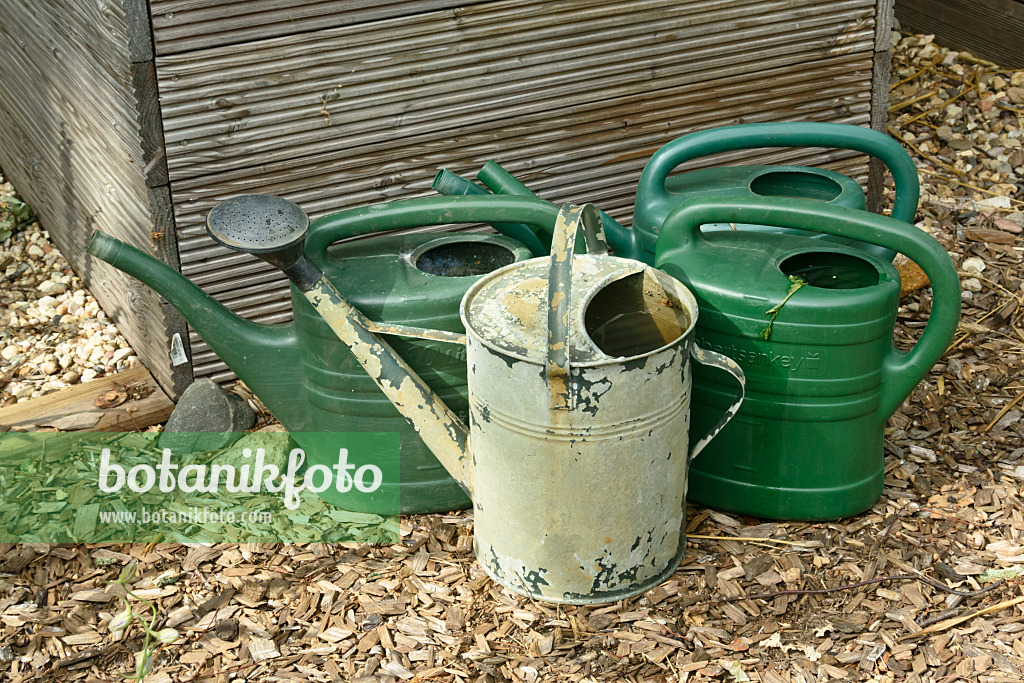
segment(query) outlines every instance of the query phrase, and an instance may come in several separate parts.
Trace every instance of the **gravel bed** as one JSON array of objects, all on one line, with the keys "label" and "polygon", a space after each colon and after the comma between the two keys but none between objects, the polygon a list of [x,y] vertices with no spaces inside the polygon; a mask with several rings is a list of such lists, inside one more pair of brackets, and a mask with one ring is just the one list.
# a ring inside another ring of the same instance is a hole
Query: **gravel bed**
[{"label": "gravel bed", "polygon": [[[6,406],[134,366],[139,361],[128,343],[102,310],[36,220],[24,225],[14,225],[15,231],[0,243],[0,274],[4,278],[0,289],[0,406]],[[13,208],[22,204],[13,186],[0,174],[0,226],[12,220]]]}]

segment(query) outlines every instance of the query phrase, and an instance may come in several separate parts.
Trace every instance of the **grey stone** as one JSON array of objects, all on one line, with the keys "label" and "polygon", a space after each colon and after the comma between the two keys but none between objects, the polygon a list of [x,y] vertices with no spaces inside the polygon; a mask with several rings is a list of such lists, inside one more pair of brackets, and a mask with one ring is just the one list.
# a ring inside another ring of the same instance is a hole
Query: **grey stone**
[{"label": "grey stone", "polygon": [[[163,433],[157,442],[161,448],[170,448],[175,454],[185,454],[192,451],[224,448],[238,438],[238,434],[252,428],[255,422],[255,413],[241,396],[225,391],[211,380],[205,378],[196,381],[186,389],[167,422]],[[219,433],[219,436],[203,435],[199,433]]]},{"label": "grey stone", "polygon": [[[271,425],[254,432],[248,433],[243,436],[222,453],[217,455],[215,463],[221,465],[228,465],[238,469],[247,464],[254,467],[254,457],[258,449],[264,449],[264,463],[266,467],[274,466],[282,473],[287,470],[290,452],[296,445],[290,438],[284,428],[279,425]],[[245,449],[249,449],[252,453],[247,459],[244,454]],[[305,467],[300,470],[304,471]]]}]

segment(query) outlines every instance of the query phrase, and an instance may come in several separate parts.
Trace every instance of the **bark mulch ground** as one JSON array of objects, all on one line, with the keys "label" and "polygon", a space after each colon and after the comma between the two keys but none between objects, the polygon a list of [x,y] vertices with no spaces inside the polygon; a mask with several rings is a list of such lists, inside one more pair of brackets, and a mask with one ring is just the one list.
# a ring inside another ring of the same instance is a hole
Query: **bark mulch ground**
[{"label": "bark mulch ground", "polygon": [[[405,518],[402,543],[390,546],[308,544],[304,545],[0,546],[0,669],[7,680],[118,680],[142,645],[138,636],[113,637],[105,624],[120,607],[106,586],[127,562],[139,561],[134,591],[159,606],[159,626],[176,627],[185,637],[161,649],[150,681],[704,681],[982,681],[1024,681],[1024,594],[1019,581],[1024,563],[1024,471],[1022,281],[1024,71],[1015,73],[933,45],[928,38],[908,36],[896,47],[891,130],[915,155],[923,184],[920,223],[949,250],[963,277],[963,323],[949,350],[886,427],[886,491],[878,503],[860,516],[831,523],[772,523],[691,507],[688,518],[689,546],[682,566],[670,580],[638,598],[598,607],[558,607],[510,594],[484,576],[471,555],[472,519],[468,513]],[[905,346],[919,333],[931,304],[926,287],[904,297],[896,337]]]}]

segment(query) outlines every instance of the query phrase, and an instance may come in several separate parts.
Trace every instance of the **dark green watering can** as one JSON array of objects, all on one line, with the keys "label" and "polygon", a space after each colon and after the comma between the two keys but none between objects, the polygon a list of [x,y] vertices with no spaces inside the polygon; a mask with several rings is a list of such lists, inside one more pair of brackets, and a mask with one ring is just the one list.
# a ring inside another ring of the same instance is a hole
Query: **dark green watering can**
[{"label": "dark green watering can", "polygon": [[[376,493],[339,493],[330,487],[320,495],[341,508],[371,512],[393,510],[397,499],[404,514],[468,508],[469,499],[439,463],[301,293],[292,287],[293,322],[276,325],[254,324],[235,315],[174,270],[138,250],[101,233],[96,233],[87,251],[152,287],[174,306],[226,364],[254,391],[292,435],[323,432],[400,432],[400,454],[395,454],[402,481],[387,481]],[[508,264],[528,259],[543,248],[524,223],[536,223],[532,230],[551,232],[559,208],[541,200],[489,196],[405,200],[345,211],[320,218],[310,225],[304,252],[359,309],[372,318],[388,323],[463,333],[458,307],[466,291],[483,275]],[[465,349],[435,340],[395,338],[393,347],[457,415],[467,418]],[[519,223],[522,237],[531,248],[510,237],[471,233],[386,235],[338,244],[340,240],[365,234],[461,222]],[[333,465],[338,451],[323,452],[318,443],[305,443],[297,436],[307,455],[307,463]],[[259,216],[263,205],[256,199],[235,198],[219,206]]]},{"label": "dark green watering can", "polygon": [[[652,265],[660,226],[672,209],[689,200],[697,198],[742,200],[760,196],[800,197],[854,209],[865,209],[865,199],[861,187],[855,180],[836,172],[812,167],[763,165],[716,167],[671,175],[682,164],[711,154],[766,147],[817,147],[849,149],[869,154],[881,160],[891,171],[896,189],[892,217],[911,224],[916,214],[919,192],[916,169],[910,157],[897,141],[877,131],[853,125],[825,123],[772,123],[738,125],[701,131],[678,138],[659,149],[646,164],[637,188],[632,231],[602,212],[603,225],[611,247],[617,255],[637,259]],[[534,196],[531,190],[493,161],[488,161],[476,177],[495,194]],[[444,195],[479,194],[487,191],[447,170],[441,170],[435,178],[433,189]],[[717,224],[705,226],[704,231],[741,229],[792,235],[801,231],[760,224],[744,225]],[[849,244],[891,260],[896,254],[886,248],[828,235],[804,235]],[[519,236],[523,226],[494,226],[499,232]],[[550,241],[550,234],[538,233],[538,237],[547,245]]]},{"label": "dark green watering can", "polygon": [[[773,165],[721,166],[671,175],[680,165],[712,154],[758,148],[801,147],[841,148],[866,153],[882,161],[889,168],[894,180],[896,194],[891,217],[912,224],[916,213],[919,195],[917,172],[912,160],[900,144],[889,136],[871,129],[853,125],[805,122],[736,125],[697,132],[678,138],[659,149],[646,164],[637,187],[633,225],[642,254],[639,258],[651,264],[660,227],[673,209],[691,199],[712,199],[722,201],[741,201],[761,196],[803,198],[817,200],[827,205],[858,209],[865,209],[864,194],[859,184],[849,177],[832,171],[810,167]],[[896,253],[879,245],[859,243],[843,236],[804,234],[815,238],[854,245],[891,261]],[[703,231],[738,229],[787,234],[793,229],[759,223],[748,225],[717,224],[704,226]]]},{"label": "dark green watering can", "polygon": [[[654,264],[693,289],[700,309],[695,340],[701,347],[723,353],[738,362],[747,376],[747,397],[735,418],[692,465],[688,499],[701,504],[760,517],[822,521],[851,515],[870,507],[883,492],[883,429],[886,421],[943,353],[959,321],[959,279],[947,254],[931,236],[892,218],[805,199],[730,196],[690,200],[672,211],[661,227]],[[755,224],[816,233],[875,245],[905,254],[924,270],[931,282],[934,299],[927,327],[909,354],[895,350],[892,340],[899,302],[900,278],[889,261],[862,249],[797,234],[783,234],[770,231],[702,231],[701,226],[720,223]],[[698,366],[693,377],[692,429],[699,434],[734,399],[727,377]]]}]

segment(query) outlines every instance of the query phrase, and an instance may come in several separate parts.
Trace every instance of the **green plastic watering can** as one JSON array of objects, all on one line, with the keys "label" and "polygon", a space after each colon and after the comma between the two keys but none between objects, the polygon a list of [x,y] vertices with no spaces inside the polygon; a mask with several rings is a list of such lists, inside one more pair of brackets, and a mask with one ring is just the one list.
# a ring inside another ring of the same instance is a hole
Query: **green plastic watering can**
[{"label": "green plastic watering can", "polygon": [[[742,200],[762,196],[791,197],[813,199],[826,204],[856,209],[865,209],[864,193],[857,181],[831,170],[788,165],[721,166],[672,175],[684,163],[712,154],[765,147],[823,147],[856,150],[879,158],[891,171],[896,187],[892,217],[912,224],[920,194],[914,162],[898,142],[886,135],[861,126],[827,123],[774,123],[738,125],[701,131],[678,138],[659,149],[646,164],[636,191],[633,226],[630,230],[602,212],[601,217],[610,246],[617,255],[653,263],[657,238],[662,223],[674,207],[695,198]],[[480,169],[476,178],[495,194],[533,196],[533,191],[492,160]],[[487,191],[446,169],[436,175],[432,188],[444,195],[478,194]],[[896,254],[887,248],[833,236],[804,233],[809,237],[848,244],[892,260]],[[721,224],[704,226],[704,231],[740,229],[781,234],[800,233],[794,229],[756,224],[739,225]],[[499,232],[512,235],[521,234],[522,226],[494,226]],[[549,245],[550,234],[537,232],[538,239]]]},{"label": "green plastic watering can", "polygon": [[[691,467],[689,500],[713,507],[773,519],[822,520],[849,516],[870,507],[883,492],[883,431],[886,421],[944,352],[958,324],[960,300],[959,279],[946,251],[928,234],[889,217],[804,199],[731,197],[689,200],[671,211],[661,227],[654,264],[692,289],[699,303],[696,343],[735,359],[747,375],[747,395],[739,413]],[[893,348],[893,335],[900,297],[900,277],[888,259],[843,243],[767,231],[704,231],[701,226],[720,223],[755,224],[816,233],[875,245],[905,254],[924,270],[931,282],[934,299],[928,323],[913,349],[907,354]],[[733,395],[727,377],[699,366],[694,373],[693,429],[707,425]]]},{"label": "green plastic watering can", "polygon": [[[252,390],[291,433],[300,435],[329,432],[399,432],[402,445],[385,470],[400,471],[401,481],[386,481],[374,494],[341,493],[330,487],[320,495],[328,502],[345,509],[372,512],[424,513],[469,507],[469,498],[453,479],[299,291],[291,287],[293,322],[271,325],[250,322],[234,314],[173,269],[125,243],[97,231],[87,252],[149,285],[173,305],[228,366]],[[551,232],[558,210],[554,205],[534,199],[488,196],[405,200],[344,211],[311,222],[303,253],[365,314],[393,326],[416,326],[463,333],[458,306],[466,291],[483,275],[545,250],[531,230]],[[434,339],[396,338],[393,347],[460,418],[468,417],[465,350]],[[338,243],[352,237],[423,226],[465,222],[518,222],[521,241],[503,235],[467,234],[381,234],[369,239]],[[276,205],[251,195],[219,205],[223,216],[229,209],[277,221]],[[334,464],[338,451],[300,440],[309,464]],[[540,225],[530,230],[523,222]]]}]

